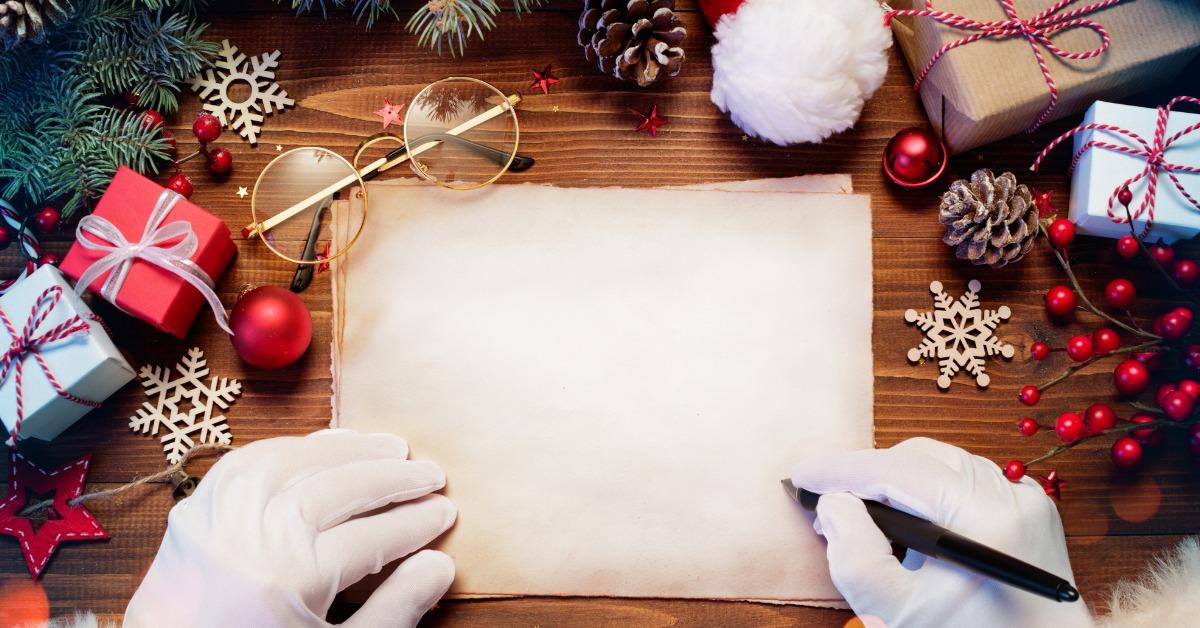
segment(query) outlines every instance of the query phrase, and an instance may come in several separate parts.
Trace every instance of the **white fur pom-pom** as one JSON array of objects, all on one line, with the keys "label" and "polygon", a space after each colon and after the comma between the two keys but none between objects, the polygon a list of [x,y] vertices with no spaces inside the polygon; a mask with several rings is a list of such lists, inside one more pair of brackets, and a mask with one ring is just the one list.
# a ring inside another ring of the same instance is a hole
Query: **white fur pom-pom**
[{"label": "white fur pom-pom", "polygon": [[730,112],[733,122],[749,135],[780,145],[821,141],[854,125],[863,106],[883,81],[887,66],[886,51],[892,41],[890,29],[884,26],[881,8],[876,0],[746,0],[735,13],[723,16],[715,27],[716,44],[712,50],[714,78],[711,100],[723,111]]}]

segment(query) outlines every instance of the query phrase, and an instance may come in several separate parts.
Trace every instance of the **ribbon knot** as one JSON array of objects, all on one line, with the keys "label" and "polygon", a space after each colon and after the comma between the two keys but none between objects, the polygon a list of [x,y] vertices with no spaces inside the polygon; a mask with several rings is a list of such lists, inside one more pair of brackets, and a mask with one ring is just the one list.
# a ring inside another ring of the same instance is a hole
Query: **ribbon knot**
[{"label": "ribbon knot", "polygon": [[99,291],[104,298],[114,304],[134,261],[142,260],[177,276],[195,288],[205,299],[213,311],[217,324],[227,333],[232,334],[224,307],[214,290],[213,280],[202,268],[190,259],[198,247],[198,239],[189,222],[180,220],[163,225],[165,218],[182,197],[171,190],[163,190],[146,222],[142,237],[138,242],[129,242],[121,231],[107,219],[93,214],[82,218],[77,229],[77,243],[90,250],[101,251],[106,254],[93,262],[80,276],[75,288],[79,294],[105,273],[110,272]]},{"label": "ribbon knot", "polygon": [[76,396],[68,392],[59,382],[40,352],[49,346],[77,335],[90,333],[89,324],[76,313],[57,325],[39,334],[39,329],[63,296],[62,288],[56,285],[45,289],[35,301],[22,328],[19,332],[5,311],[0,308],[0,322],[11,339],[9,347],[0,358],[0,384],[12,373],[15,383],[16,420],[10,434],[10,444],[19,436],[21,423],[24,418],[23,388],[24,362],[29,356],[34,359],[57,395],[76,403],[90,407],[99,407],[99,403]]},{"label": "ribbon knot", "polygon": [[[1049,103],[1028,131],[1033,131],[1049,120],[1058,103],[1059,91],[1043,53],[1043,48],[1059,58],[1070,60],[1081,60],[1095,57],[1105,52],[1111,44],[1111,37],[1105,28],[1096,21],[1080,16],[1113,6],[1126,0],[1103,0],[1060,13],[1064,9],[1080,0],[1059,0],[1043,11],[1028,19],[1021,18],[1017,13],[1012,0],[999,0],[1008,20],[979,21],[950,12],[934,9],[932,0],[926,0],[924,9],[889,10],[884,16],[884,25],[888,26],[895,17],[910,16],[928,17],[948,26],[973,33],[946,44],[939,48],[916,77],[914,87],[918,89],[941,58],[953,49],[984,39],[1004,39],[1019,36],[1028,41],[1050,93]],[[1075,28],[1083,28],[1093,31],[1099,38],[1099,43],[1094,49],[1078,52],[1063,50],[1050,39],[1053,35]]]},{"label": "ribbon knot", "polygon": [[[1080,133],[1088,131],[1106,131],[1117,139],[1125,138],[1126,143],[1115,143],[1096,138],[1096,133],[1074,153],[1070,167],[1072,171],[1084,153],[1094,147],[1143,158],[1147,161],[1140,172],[1117,185],[1109,197],[1107,211],[1109,217],[1116,223],[1124,223],[1138,219],[1145,212],[1146,221],[1140,237],[1145,238],[1152,229],[1160,173],[1165,173],[1182,197],[1195,209],[1200,211],[1200,202],[1190,194],[1179,179],[1177,173],[1200,174],[1200,166],[1177,164],[1167,161],[1166,153],[1175,142],[1200,128],[1200,122],[1195,123],[1169,136],[1167,132],[1169,117],[1175,106],[1181,103],[1200,105],[1200,99],[1188,96],[1177,96],[1158,109],[1153,137],[1148,141],[1134,131],[1112,124],[1094,122],[1076,127],[1055,138],[1038,155],[1031,167],[1035,173],[1049,152],[1066,140]],[[1114,204],[1121,189],[1133,185],[1143,179],[1147,180],[1147,189],[1136,209],[1128,208],[1128,216],[1117,215],[1114,211]]]}]

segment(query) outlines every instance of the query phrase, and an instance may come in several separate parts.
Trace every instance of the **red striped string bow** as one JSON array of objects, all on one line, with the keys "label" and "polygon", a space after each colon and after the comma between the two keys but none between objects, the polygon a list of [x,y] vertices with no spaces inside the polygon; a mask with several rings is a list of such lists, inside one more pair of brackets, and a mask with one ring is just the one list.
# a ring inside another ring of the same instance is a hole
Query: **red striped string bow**
[{"label": "red striped string bow", "polygon": [[[910,16],[928,17],[948,26],[973,33],[946,44],[937,50],[916,78],[914,87],[918,89],[939,60],[953,49],[984,39],[1002,39],[1022,37],[1028,41],[1050,93],[1049,104],[1028,130],[1033,131],[1049,120],[1059,101],[1059,91],[1041,48],[1062,59],[1081,60],[1096,57],[1105,52],[1111,44],[1111,37],[1105,28],[1094,20],[1081,16],[1119,4],[1126,0],[1103,0],[1059,13],[1079,0],[1060,0],[1031,18],[1021,18],[1017,13],[1012,0],[999,0],[1008,19],[989,21],[979,21],[950,12],[933,9],[933,0],[926,0],[924,9],[891,10],[885,14],[884,23],[887,27],[895,17]],[[1073,28],[1086,28],[1096,33],[1101,42],[1095,49],[1079,52],[1067,51],[1054,44],[1050,38],[1054,35]]]},{"label": "red striped string bow", "polygon": [[[1160,173],[1165,173],[1181,195],[1196,209],[1200,212],[1200,202],[1187,191],[1178,177],[1178,173],[1200,174],[1200,165],[1175,164],[1166,160],[1166,153],[1173,143],[1200,128],[1200,122],[1195,123],[1169,136],[1167,132],[1168,121],[1173,108],[1180,103],[1200,104],[1200,99],[1188,96],[1177,96],[1163,106],[1158,108],[1154,134],[1149,142],[1134,131],[1112,124],[1096,122],[1078,126],[1057,137],[1040,152],[1030,169],[1036,172],[1047,155],[1060,144],[1079,133],[1090,131],[1103,131],[1111,134],[1113,139],[1125,138],[1127,143],[1117,143],[1097,138],[1095,134],[1077,150],[1073,156],[1070,169],[1074,169],[1085,152],[1094,147],[1143,158],[1147,161],[1140,172],[1117,185],[1109,197],[1107,211],[1109,217],[1116,223],[1124,223],[1139,218],[1145,211],[1146,220],[1141,237],[1147,236],[1153,225],[1158,180]],[[1147,180],[1147,190],[1136,209],[1130,209],[1129,216],[1119,215],[1114,212],[1114,203],[1121,189],[1133,185],[1143,179]]]},{"label": "red striped string bow", "polygon": [[0,320],[11,339],[9,347],[0,356],[0,384],[5,381],[10,373],[14,376],[15,390],[16,420],[9,436],[14,443],[19,435],[21,422],[24,418],[23,382],[25,360],[30,357],[34,359],[57,395],[78,404],[91,407],[99,407],[99,403],[73,395],[62,386],[40,352],[50,345],[89,332],[89,324],[77,313],[46,330],[41,330],[43,324],[62,298],[64,292],[60,286],[51,286],[42,292],[32,306],[22,328],[18,330],[6,312],[0,307]]}]

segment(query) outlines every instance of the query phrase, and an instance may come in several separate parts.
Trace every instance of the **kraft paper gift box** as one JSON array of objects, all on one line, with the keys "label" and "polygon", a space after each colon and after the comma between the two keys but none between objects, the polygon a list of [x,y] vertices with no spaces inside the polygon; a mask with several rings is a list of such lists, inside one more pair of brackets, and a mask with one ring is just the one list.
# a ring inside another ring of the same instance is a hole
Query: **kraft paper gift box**
[{"label": "kraft paper gift box", "polygon": [[[1109,215],[1109,198],[1123,182],[1138,175],[1147,165],[1146,157],[1093,146],[1081,153],[1072,176],[1069,217],[1083,234],[1113,238],[1131,234],[1128,223],[1115,223]],[[1167,243],[1190,238],[1200,232],[1200,210],[1186,200],[1164,171],[1160,171],[1156,185],[1152,229],[1146,239],[1149,243],[1161,239]],[[1153,142],[1158,114],[1156,109],[1098,101],[1086,113],[1082,125],[1094,123],[1110,124],[1135,133],[1149,143]],[[1200,129],[1175,140],[1163,153],[1164,160],[1172,164],[1200,167]],[[1122,134],[1106,130],[1095,129],[1081,132],[1074,136],[1073,154],[1079,152],[1090,139],[1136,149],[1140,148],[1135,141]],[[1191,125],[1200,123],[1200,114],[1174,110],[1168,116],[1165,136],[1169,137]],[[1129,186],[1134,198],[1129,208],[1135,212],[1149,193],[1149,177],[1144,177]],[[1200,174],[1180,172],[1175,175],[1192,198],[1200,199]],[[1139,236],[1142,232],[1149,212],[1144,211],[1134,219],[1134,229]],[[1119,217],[1125,217],[1125,208],[1114,201],[1112,211]]]},{"label": "kraft paper gift box", "polygon": [[[134,259],[114,301],[119,308],[179,338],[184,338],[205,301],[205,297],[179,275],[165,270],[142,259]],[[128,242],[136,243],[142,239],[148,219],[156,209],[156,204],[164,191],[163,187],[122,165],[91,215],[111,222]],[[185,199],[180,198],[160,222],[164,227],[178,221],[188,222],[197,240],[196,251],[188,258],[213,281],[217,280],[237,251],[227,226],[223,221]],[[60,265],[62,272],[77,281],[93,263],[105,256],[105,252],[88,248],[76,241]],[[110,273],[105,272],[87,286],[99,295]]]},{"label": "kraft paper gift box", "polygon": [[[54,381],[68,394],[94,403],[104,400],[134,378],[135,373],[86,304],[79,298],[56,268],[46,265],[31,274],[0,297],[0,307],[9,325],[0,324],[0,351],[7,352],[15,341],[9,327],[34,346],[22,352],[8,365],[0,364],[6,375],[0,383],[0,418],[9,434],[13,434],[18,422],[18,368],[20,368],[20,437],[51,440],[92,409],[94,405],[81,403],[61,394],[54,386]],[[57,336],[52,332],[64,323],[71,332]],[[49,376],[34,355],[35,350],[49,370]],[[36,325],[28,327],[31,317]]]},{"label": "kraft paper gift box", "polygon": [[[961,152],[1031,129],[1050,104],[1051,93],[1028,39],[1019,36],[988,37],[949,50],[934,65],[918,91],[932,127],[940,132],[951,154]],[[1116,100],[1169,81],[1200,52],[1200,0],[1127,0],[1119,4],[1077,16],[1095,22],[1111,36],[1111,46],[1091,59],[1064,59],[1038,44],[1058,92],[1058,101],[1045,122],[1085,111],[1096,99]],[[891,21],[894,35],[914,76],[918,76],[941,47],[979,32],[941,24],[928,16],[900,16]],[[935,0],[932,8],[981,22],[1009,20],[999,0]],[[1089,28],[1077,27],[1048,35],[1051,42],[1068,53],[1086,52],[1101,47],[1101,37]],[[1014,0],[1017,16],[1029,20],[1052,6],[1055,0]],[[925,9],[924,0],[892,0],[892,9]],[[1100,0],[1080,0],[1061,9],[1060,15],[1091,6]]]}]

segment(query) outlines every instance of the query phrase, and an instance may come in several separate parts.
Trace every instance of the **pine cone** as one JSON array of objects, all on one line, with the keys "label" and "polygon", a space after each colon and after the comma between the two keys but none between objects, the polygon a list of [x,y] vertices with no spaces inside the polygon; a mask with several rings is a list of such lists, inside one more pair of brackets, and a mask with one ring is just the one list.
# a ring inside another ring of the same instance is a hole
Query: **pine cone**
[{"label": "pine cone", "polygon": [[6,48],[11,48],[28,39],[35,39],[41,35],[45,27],[54,23],[56,19],[65,14],[63,4],[67,0],[0,0],[0,39]]},{"label": "pine cone", "polygon": [[635,80],[639,86],[646,87],[663,76],[674,76],[679,73],[684,59],[684,52],[680,45],[686,36],[686,31],[674,10],[674,0],[585,0],[584,10],[579,19],[578,43],[583,47],[588,61],[596,62],[600,70],[625,80]]},{"label": "pine cone", "polygon": [[981,169],[971,175],[970,181],[956,180],[942,196],[938,219],[946,228],[943,240],[946,244],[956,247],[956,257],[978,264],[998,268],[1021,259],[1033,247],[1038,231],[1039,213],[1028,187],[1017,183],[1014,175],[1008,171],[997,177],[988,169]]}]

